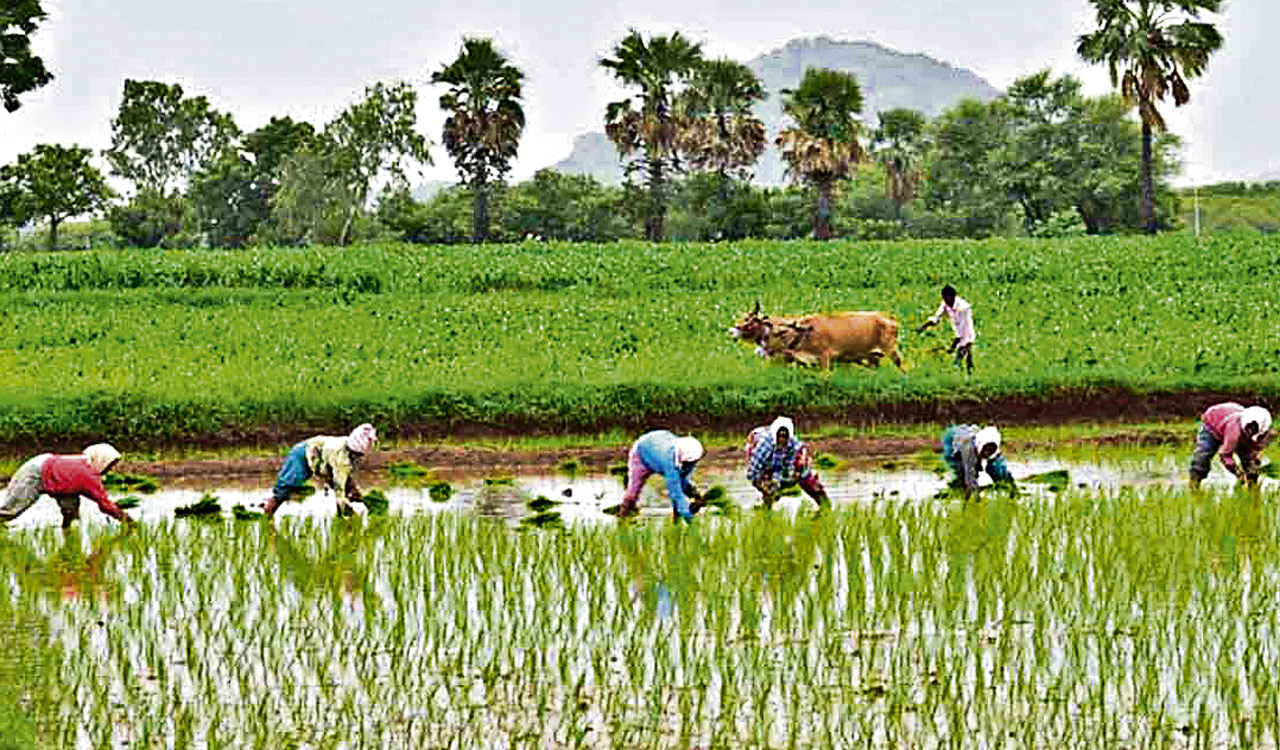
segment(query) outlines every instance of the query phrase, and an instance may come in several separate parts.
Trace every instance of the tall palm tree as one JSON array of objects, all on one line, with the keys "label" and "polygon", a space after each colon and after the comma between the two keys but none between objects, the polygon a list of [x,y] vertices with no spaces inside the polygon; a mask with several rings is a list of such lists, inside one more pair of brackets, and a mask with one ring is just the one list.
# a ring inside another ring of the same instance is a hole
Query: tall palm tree
[{"label": "tall palm tree", "polygon": [[742,231],[730,207],[734,179],[749,180],[752,168],[764,151],[766,144],[766,127],[752,111],[752,106],[766,98],[762,82],[748,67],[731,59],[723,58],[704,62],[695,72],[680,100],[681,125],[677,134],[678,151],[692,169],[714,173],[721,220],[717,232],[725,238],[741,237]]},{"label": "tall palm tree", "polygon": [[1118,86],[1123,97],[1138,108],[1142,127],[1142,218],[1148,232],[1155,233],[1157,229],[1154,201],[1154,182],[1152,172],[1152,131],[1166,131],[1166,124],[1156,105],[1171,93],[1176,107],[1191,100],[1187,80],[1203,74],[1211,55],[1221,47],[1223,39],[1215,25],[1198,20],[1201,11],[1217,13],[1223,0],[1089,0],[1095,6],[1098,29],[1077,38],[1077,52],[1082,59],[1091,63],[1107,63],[1113,86]]},{"label": "tall palm tree", "polygon": [[523,72],[496,50],[490,38],[465,38],[458,58],[432,75],[432,84],[446,84],[450,88],[440,98],[440,107],[450,113],[444,124],[442,137],[444,145],[473,195],[473,234],[477,243],[488,239],[490,224],[490,190],[493,181],[501,182],[515,158],[526,120],[521,105]]},{"label": "tall palm tree", "polygon": [[646,215],[645,237],[652,241],[665,240],[668,205],[666,186],[668,172],[678,167],[677,136],[679,125],[674,106],[676,94],[702,62],[701,44],[690,42],[677,31],[666,37],[657,36],[647,40],[633,29],[614,49],[614,57],[601,60],[599,65],[610,70],[622,84],[640,88],[639,108],[633,108],[631,99],[610,103],[606,110],[606,133],[624,159],[637,151],[643,151],[649,199]]},{"label": "tall palm tree", "polygon": [[916,187],[921,178],[921,170],[923,137],[926,120],[921,113],[907,109],[894,109],[879,114],[879,126],[873,136],[874,154],[886,171],[886,197],[893,201],[896,215],[900,218],[903,205],[914,198]]},{"label": "tall palm tree", "polygon": [[834,184],[839,180],[848,178],[863,153],[858,137],[860,124],[856,116],[862,111],[862,95],[855,76],[849,73],[821,68],[809,68],[797,89],[783,89],[783,110],[795,124],[781,131],[776,142],[789,166],[789,172],[816,187],[818,194],[815,216],[815,237],[823,240],[832,238],[831,207]]}]

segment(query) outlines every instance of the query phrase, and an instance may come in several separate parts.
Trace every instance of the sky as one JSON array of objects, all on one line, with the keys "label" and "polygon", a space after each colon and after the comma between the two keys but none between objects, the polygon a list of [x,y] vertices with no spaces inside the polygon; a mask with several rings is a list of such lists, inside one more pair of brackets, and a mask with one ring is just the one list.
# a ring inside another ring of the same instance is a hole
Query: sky
[{"label": "sky", "polygon": [[[1047,68],[1082,79],[1086,95],[1101,95],[1111,90],[1107,70],[1081,63],[1074,53],[1076,36],[1094,29],[1094,13],[1086,0],[892,0],[798,0],[795,4],[761,0],[541,0],[479,0],[446,4],[424,0],[42,0],[48,16],[37,33],[35,47],[56,77],[52,84],[22,97],[23,106],[15,113],[0,112],[0,164],[43,142],[106,149],[126,77],[180,84],[188,95],[204,95],[248,132],[283,114],[321,126],[362,96],[364,87],[376,81],[408,81],[419,90],[419,129],[436,144],[445,118],[429,76],[457,56],[464,36],[491,37],[514,64],[524,69],[526,128],[511,177],[519,181],[569,155],[575,135],[601,129],[606,103],[627,96],[598,63],[631,28],[648,35],[678,31],[703,44],[706,55],[744,61],[803,36],[872,41],[905,53],[921,53],[974,72],[1002,90],[1020,76]],[[1192,81],[1192,102],[1176,110],[1170,101],[1162,108],[1171,129],[1185,140],[1183,184],[1201,184],[1228,179],[1280,178],[1280,142],[1270,132],[1280,115],[1280,99],[1273,84],[1249,82],[1280,69],[1280,45],[1270,38],[1280,25],[1278,0],[1227,0],[1222,14],[1205,17],[1216,23],[1227,41],[1202,77]],[[416,179],[453,181],[457,177],[442,146],[433,147],[434,165],[423,168]]]}]

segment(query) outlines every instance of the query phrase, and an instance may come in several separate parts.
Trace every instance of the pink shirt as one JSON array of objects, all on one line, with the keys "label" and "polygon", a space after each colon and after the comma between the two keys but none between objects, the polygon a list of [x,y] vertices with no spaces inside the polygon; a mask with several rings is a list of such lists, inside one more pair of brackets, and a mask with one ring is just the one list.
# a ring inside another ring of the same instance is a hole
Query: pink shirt
[{"label": "pink shirt", "polygon": [[954,306],[948,306],[944,301],[930,319],[930,323],[936,323],[945,312],[949,317],[954,334],[959,340],[959,345],[973,344],[976,339],[976,333],[973,322],[971,306],[964,299],[956,296]]},{"label": "pink shirt", "polygon": [[1240,415],[1246,408],[1235,402],[1224,402],[1210,407],[1202,414],[1202,422],[1213,436],[1221,441],[1219,455],[1224,465],[1229,469],[1235,466],[1235,454],[1239,452],[1248,455],[1259,453],[1269,442],[1270,432],[1253,441],[1243,436]]}]

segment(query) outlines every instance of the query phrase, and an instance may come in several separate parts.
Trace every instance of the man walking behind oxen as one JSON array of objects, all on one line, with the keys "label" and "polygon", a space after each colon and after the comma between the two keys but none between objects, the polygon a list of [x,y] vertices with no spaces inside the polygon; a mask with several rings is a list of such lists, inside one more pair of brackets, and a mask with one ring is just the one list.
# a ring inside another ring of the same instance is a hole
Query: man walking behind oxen
[{"label": "man walking behind oxen", "polygon": [[956,366],[965,365],[968,373],[972,373],[974,367],[972,353],[972,348],[976,340],[976,333],[970,304],[962,298],[958,297],[955,289],[949,284],[944,286],[941,292],[942,302],[936,312],[923,324],[916,329],[920,333],[939,322],[944,313],[949,316],[954,338],[949,350],[954,352]]}]

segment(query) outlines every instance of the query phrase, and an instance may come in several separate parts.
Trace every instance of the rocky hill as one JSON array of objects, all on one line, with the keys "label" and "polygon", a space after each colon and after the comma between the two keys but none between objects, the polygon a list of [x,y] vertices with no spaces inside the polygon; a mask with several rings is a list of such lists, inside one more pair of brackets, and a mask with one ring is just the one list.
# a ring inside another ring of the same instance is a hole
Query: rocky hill
[{"label": "rocky hill", "polygon": [[[913,109],[933,118],[966,96],[988,102],[1002,93],[973,72],[941,62],[922,54],[905,54],[868,41],[846,42],[819,37],[791,41],[782,47],[744,63],[761,78],[769,98],[756,107],[756,113],[767,126],[770,144],[783,124],[780,90],[798,85],[805,70],[814,66],[854,73],[861,86],[864,102],[862,118],[869,129],[876,126],[878,112],[898,108]],[[622,166],[612,144],[601,131],[577,136],[571,154],[553,167],[562,172],[590,175],[606,183],[619,183],[622,178]],[[785,166],[776,150],[771,146],[756,165],[755,180],[758,184],[782,184],[785,180]]]}]

